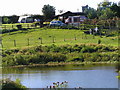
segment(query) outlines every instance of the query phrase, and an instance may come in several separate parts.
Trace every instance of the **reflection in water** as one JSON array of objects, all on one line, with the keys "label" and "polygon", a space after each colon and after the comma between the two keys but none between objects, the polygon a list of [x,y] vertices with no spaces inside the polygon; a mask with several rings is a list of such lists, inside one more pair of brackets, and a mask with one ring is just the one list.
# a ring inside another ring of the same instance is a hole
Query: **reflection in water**
[{"label": "reflection in water", "polygon": [[115,65],[87,65],[81,64],[83,65],[68,65],[54,66],[45,66],[24,68],[4,68],[3,71],[3,77],[10,77],[11,75],[11,79],[14,80],[17,78],[21,79],[22,84],[30,88],[45,88],[50,85],[54,82],[57,82],[68,81],[68,88],[80,87],[87,88],[117,88],[118,86],[118,81],[116,77],[114,77],[118,75],[117,74],[115,71]]}]

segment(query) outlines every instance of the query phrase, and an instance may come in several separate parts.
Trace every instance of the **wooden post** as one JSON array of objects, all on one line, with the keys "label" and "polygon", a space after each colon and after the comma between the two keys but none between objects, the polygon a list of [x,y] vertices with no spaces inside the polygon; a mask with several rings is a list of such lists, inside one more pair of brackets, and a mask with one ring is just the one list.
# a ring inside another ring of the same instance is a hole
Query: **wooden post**
[{"label": "wooden post", "polygon": [[55,38],[54,40],[55,37],[53,35],[53,43],[55,43]]},{"label": "wooden post", "polygon": [[76,35],[74,35],[74,40],[76,40]]},{"label": "wooden post", "polygon": [[42,43],[42,37],[41,39],[41,45]]},{"label": "wooden post", "polygon": [[42,38],[39,37],[38,39],[39,39],[41,43],[42,45]]},{"label": "wooden post", "polygon": [[6,30],[6,25],[4,25],[5,27]]},{"label": "wooden post", "polygon": [[27,39],[28,41],[28,47],[29,45],[29,38]]},{"label": "wooden post", "polygon": [[16,40],[14,40],[14,47],[16,47]]},{"label": "wooden post", "polygon": [[12,24],[12,30],[14,26]]},{"label": "wooden post", "polygon": [[29,24],[27,24],[27,28],[29,28]]},{"label": "wooden post", "polygon": [[64,38],[64,43],[66,40],[64,36]]}]

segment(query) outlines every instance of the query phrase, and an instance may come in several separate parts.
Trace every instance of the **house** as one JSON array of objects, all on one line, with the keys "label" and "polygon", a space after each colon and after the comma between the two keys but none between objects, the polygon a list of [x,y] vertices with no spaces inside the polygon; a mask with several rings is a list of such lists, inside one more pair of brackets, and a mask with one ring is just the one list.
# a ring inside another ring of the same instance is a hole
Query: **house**
[{"label": "house", "polygon": [[54,18],[57,18],[63,22],[67,24],[77,25],[81,23],[86,19],[88,18],[86,17],[85,13],[81,12],[73,12],[67,11],[69,12],[66,12],[60,15],[58,15]]}]

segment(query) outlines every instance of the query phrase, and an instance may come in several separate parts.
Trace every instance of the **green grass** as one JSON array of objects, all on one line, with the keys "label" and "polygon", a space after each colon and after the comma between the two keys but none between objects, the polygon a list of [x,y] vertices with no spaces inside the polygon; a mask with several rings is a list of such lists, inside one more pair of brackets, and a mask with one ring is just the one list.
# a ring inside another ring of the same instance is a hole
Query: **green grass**
[{"label": "green grass", "polygon": [[[111,37],[107,37],[103,36],[102,38],[99,36],[95,36],[94,39],[92,35],[90,35],[84,34],[82,30],[76,30],[60,29],[48,29],[43,28],[39,29],[32,29],[25,31],[22,32],[22,31],[11,32],[10,34],[8,33],[2,34],[2,39],[3,49],[18,48],[26,47],[26,46],[28,47],[28,37],[29,39],[29,44],[30,44],[29,46],[36,46],[41,44],[41,40],[40,42],[39,38],[42,38],[42,43],[43,41],[42,45],[49,45],[54,44],[59,45],[69,44],[71,45],[85,43],[93,43],[97,44],[99,39],[100,41],[101,39],[101,44],[103,44],[113,46],[118,46],[118,40],[117,36]],[[14,40],[16,40],[16,48],[14,45]],[[55,39],[53,44],[53,36],[54,38],[55,36],[54,40]],[[76,36],[76,41],[75,39]]]}]

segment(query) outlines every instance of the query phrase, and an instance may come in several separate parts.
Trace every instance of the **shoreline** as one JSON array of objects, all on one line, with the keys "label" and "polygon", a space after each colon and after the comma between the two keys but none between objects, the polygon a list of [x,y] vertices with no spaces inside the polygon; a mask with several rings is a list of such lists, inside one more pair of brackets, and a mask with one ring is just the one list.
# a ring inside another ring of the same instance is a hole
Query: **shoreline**
[{"label": "shoreline", "polygon": [[77,65],[86,64],[84,65],[89,64],[97,64],[95,65],[99,64],[103,65],[101,64],[118,64],[120,62],[115,62],[117,61],[113,62],[58,62],[60,63],[56,62],[50,62],[46,64],[37,64],[25,65],[21,65],[9,66],[5,66],[1,68],[10,68],[8,67],[13,68],[18,68],[29,67],[33,67],[46,66],[57,66],[62,65],[60,66],[65,65],[73,65],[71,64]]}]

